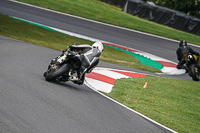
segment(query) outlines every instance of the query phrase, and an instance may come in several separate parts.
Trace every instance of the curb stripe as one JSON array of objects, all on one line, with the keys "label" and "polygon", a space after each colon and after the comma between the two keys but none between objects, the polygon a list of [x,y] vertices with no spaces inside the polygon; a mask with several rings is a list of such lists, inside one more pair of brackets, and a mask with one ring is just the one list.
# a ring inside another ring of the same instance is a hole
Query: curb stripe
[{"label": "curb stripe", "polygon": [[92,72],[88,74],[86,72],[86,77],[89,78],[101,81],[109,84],[114,85],[114,83],[116,79],[110,77],[100,74],[93,72]]},{"label": "curb stripe", "polygon": [[158,63],[161,63],[159,64],[163,66],[163,68],[161,70],[163,73],[173,75],[179,75],[185,73],[185,70],[183,69],[178,69],[176,68],[177,64],[176,63],[166,59],[159,57],[156,56],[142,51],[140,51],[133,49],[118,45],[109,43],[103,43],[106,45],[112,46],[118,48],[123,49],[121,50],[126,50],[142,56],[150,59]]},{"label": "curb stripe", "polygon": [[170,62],[162,61],[155,61],[158,62],[165,67],[171,67],[176,68],[176,64]]},{"label": "curb stripe", "polygon": [[126,76],[122,74],[111,71],[110,72],[108,68],[104,68],[104,69],[98,67],[97,69],[93,69],[93,71],[91,72],[93,72],[107,76],[114,79],[125,78],[129,78],[129,76]]},{"label": "curb stripe", "polygon": [[130,77],[132,78],[143,77],[148,76],[146,75],[145,75],[137,73],[129,72],[122,71],[112,70],[108,70],[111,71],[116,72]]},{"label": "curb stripe", "polygon": [[109,93],[111,92],[113,87],[115,86],[101,81],[86,77],[85,80],[84,84],[90,88],[94,90],[97,90],[102,92]]},{"label": "curb stripe", "polygon": [[[104,44],[105,44],[119,48],[127,50],[131,52],[135,52],[133,53],[141,55],[147,58],[149,58],[154,61],[160,63],[157,61],[165,61],[166,63],[163,62],[164,65],[168,64],[166,65],[169,67],[163,66],[166,68],[160,70],[163,72],[169,74],[182,74],[185,72],[180,72],[179,70],[175,69],[172,71],[172,69],[167,69],[173,66],[173,68],[175,68],[174,65],[168,65],[170,64],[166,62],[169,62],[174,63],[172,62],[167,60],[156,56],[148,54],[148,53],[141,51],[130,48],[115,44],[113,44],[109,42],[107,42],[93,38],[89,37],[74,33],[62,30],[48,26],[40,24],[26,20],[20,18],[9,16],[15,19],[17,19],[34,25],[50,30],[66,34],[72,36],[73,36],[84,39],[89,39],[91,41],[96,42],[94,41],[99,41],[103,43]],[[156,57],[156,59],[151,59],[152,57],[154,58]]]},{"label": "curb stripe", "polygon": [[134,72],[130,71],[115,69],[106,68],[96,67],[92,72],[85,75],[85,85],[86,85],[91,88],[101,91],[106,92],[104,93],[109,93],[111,92],[114,85],[114,83],[117,79],[126,78],[133,78],[146,77],[147,75]]},{"label": "curb stripe", "polygon": [[137,52],[141,53],[141,51],[140,51],[126,47],[114,44],[103,42],[103,44],[111,46],[125,50],[132,52],[135,52],[133,53]]},{"label": "curb stripe", "polygon": [[[176,132],[171,129],[153,120],[134,110],[122,104],[107,96],[102,93],[98,92],[95,88],[94,91],[95,91],[101,95],[120,105],[123,107],[124,107],[133,112],[146,119],[164,128],[172,132]],[[125,28],[117,27],[119,28],[127,30],[132,31],[143,34],[153,36],[153,35],[148,34],[132,30],[130,30]],[[22,4],[26,5],[25,4],[24,3],[15,1],[13,0],[8,0],[10,1]],[[54,12],[56,11],[54,11],[47,9],[46,10]],[[39,8],[44,10],[45,10],[45,8]],[[106,25],[112,26],[113,25],[105,24]],[[170,39],[163,38],[163,39],[170,40]],[[32,5],[26,4],[30,6],[34,6]],[[34,7],[38,8],[40,7],[35,6]],[[61,14],[61,12],[56,12],[58,13],[60,13]],[[118,26],[114,26],[112,27],[116,27]],[[163,37],[159,37],[157,38],[161,38]],[[65,13],[62,13],[62,15],[63,14]],[[68,15],[71,16],[73,15]],[[79,18],[78,16],[77,18]],[[98,21],[97,23],[99,23]],[[155,35],[154,37],[156,37]],[[92,86],[91,88],[93,88]]]}]

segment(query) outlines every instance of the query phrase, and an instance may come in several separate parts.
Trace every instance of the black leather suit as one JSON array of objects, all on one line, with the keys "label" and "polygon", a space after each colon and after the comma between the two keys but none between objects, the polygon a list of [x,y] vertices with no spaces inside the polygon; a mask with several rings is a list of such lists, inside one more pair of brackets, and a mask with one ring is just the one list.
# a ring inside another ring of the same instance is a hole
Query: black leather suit
[{"label": "black leather suit", "polygon": [[81,62],[82,60],[82,65],[79,71],[80,77],[80,81],[76,81],[79,83],[77,84],[82,84],[84,81],[85,77],[85,73],[89,73],[98,65],[100,58],[101,57],[99,57],[101,53],[98,48],[93,48],[92,46],[88,45],[78,45],[74,44],[74,45],[69,46],[70,50],[73,51],[81,51],[80,56]]},{"label": "black leather suit", "polygon": [[188,47],[182,48],[178,48],[176,52],[177,56],[177,58],[179,62],[177,66],[178,69],[181,69],[184,63],[185,64],[186,63],[185,58],[189,53],[194,54],[198,56],[198,62],[197,67],[200,68],[200,60],[199,53],[195,51],[191,48],[187,46]]}]

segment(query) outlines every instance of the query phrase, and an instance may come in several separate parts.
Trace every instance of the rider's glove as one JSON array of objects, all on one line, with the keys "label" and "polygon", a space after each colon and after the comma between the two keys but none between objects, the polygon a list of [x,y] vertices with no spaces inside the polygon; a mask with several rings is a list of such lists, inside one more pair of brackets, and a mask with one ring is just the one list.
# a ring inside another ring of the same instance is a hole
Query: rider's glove
[{"label": "rider's glove", "polygon": [[61,52],[64,53],[69,49],[65,49]]}]

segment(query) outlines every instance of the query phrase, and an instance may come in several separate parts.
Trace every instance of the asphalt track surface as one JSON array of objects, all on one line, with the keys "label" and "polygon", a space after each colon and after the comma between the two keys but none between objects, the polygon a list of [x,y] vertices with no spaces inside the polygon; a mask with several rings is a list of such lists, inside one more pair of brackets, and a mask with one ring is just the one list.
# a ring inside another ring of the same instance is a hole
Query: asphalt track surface
[{"label": "asphalt track surface", "polygon": [[[172,61],[174,62],[178,62],[176,56],[176,50],[178,46],[178,42],[171,41],[164,39],[135,32],[132,31],[114,27],[112,26],[94,22],[64,14],[30,6],[22,4],[7,0],[0,0],[0,13],[11,16],[17,17],[45,25],[72,32],[79,34],[106,41],[132,48],[152,54]],[[166,75],[166,77],[170,77],[188,80],[193,80],[186,74],[178,75],[174,76]],[[200,51],[200,47],[195,47],[191,46],[195,51]]]},{"label": "asphalt track surface", "polygon": [[[29,132],[54,133],[70,132],[75,133],[79,132],[83,133],[98,132],[120,133],[141,132],[154,133],[171,132],[155,124],[111,101],[100,95],[94,91],[83,85],[79,86],[69,82],[67,83],[58,84],[46,82],[42,76],[50,60],[60,54],[60,52],[9,38],[0,36],[0,74],[0,86],[1,84],[0,98],[1,102],[0,107],[0,131],[5,132],[25,133]],[[121,29],[73,17],[20,4],[6,0],[0,0],[0,13],[36,22],[42,24],[88,36],[122,45],[132,48],[140,50],[177,62],[176,59],[175,51],[177,47],[177,43],[166,40]],[[134,70],[107,63],[101,62],[99,66],[130,70]],[[181,76],[166,76],[170,77],[190,80],[186,74]],[[193,49],[200,51],[197,47]],[[135,70],[141,72],[143,71]]]},{"label": "asphalt track surface", "polygon": [[65,83],[52,83],[45,81],[43,74],[51,58],[56,56],[61,53],[58,51],[23,42],[6,37],[0,36],[0,62],[1,60],[0,69],[0,112],[0,132],[7,133],[67,133],[141,133],[158,133],[171,132],[165,129],[121,106],[97,93],[84,85],[79,86],[69,82]]},{"label": "asphalt track surface", "polygon": [[[0,3],[0,13],[2,13],[8,15],[17,17],[31,21],[45,25],[57,28],[68,31],[98,39],[106,41],[125,46],[139,50],[156,55],[163,58],[176,62],[177,62],[176,54],[176,50],[178,46],[177,42],[174,42],[167,40],[142,34],[140,34],[131,31],[109,26],[110,25],[103,25],[99,23],[95,23],[92,21],[87,21],[87,20],[74,17],[67,15],[62,14],[29,6],[16,3],[11,1],[5,0],[1,0]],[[200,48],[192,47],[195,50],[200,51]]]}]

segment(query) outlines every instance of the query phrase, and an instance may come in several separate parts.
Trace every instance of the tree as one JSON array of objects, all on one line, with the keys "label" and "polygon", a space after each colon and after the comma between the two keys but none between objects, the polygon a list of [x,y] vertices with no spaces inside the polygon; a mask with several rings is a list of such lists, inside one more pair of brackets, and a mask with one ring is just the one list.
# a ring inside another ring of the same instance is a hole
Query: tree
[{"label": "tree", "polygon": [[176,10],[187,14],[188,15],[194,16],[200,18],[200,0],[148,0],[152,2],[153,2],[157,5],[163,6],[168,8]]}]

